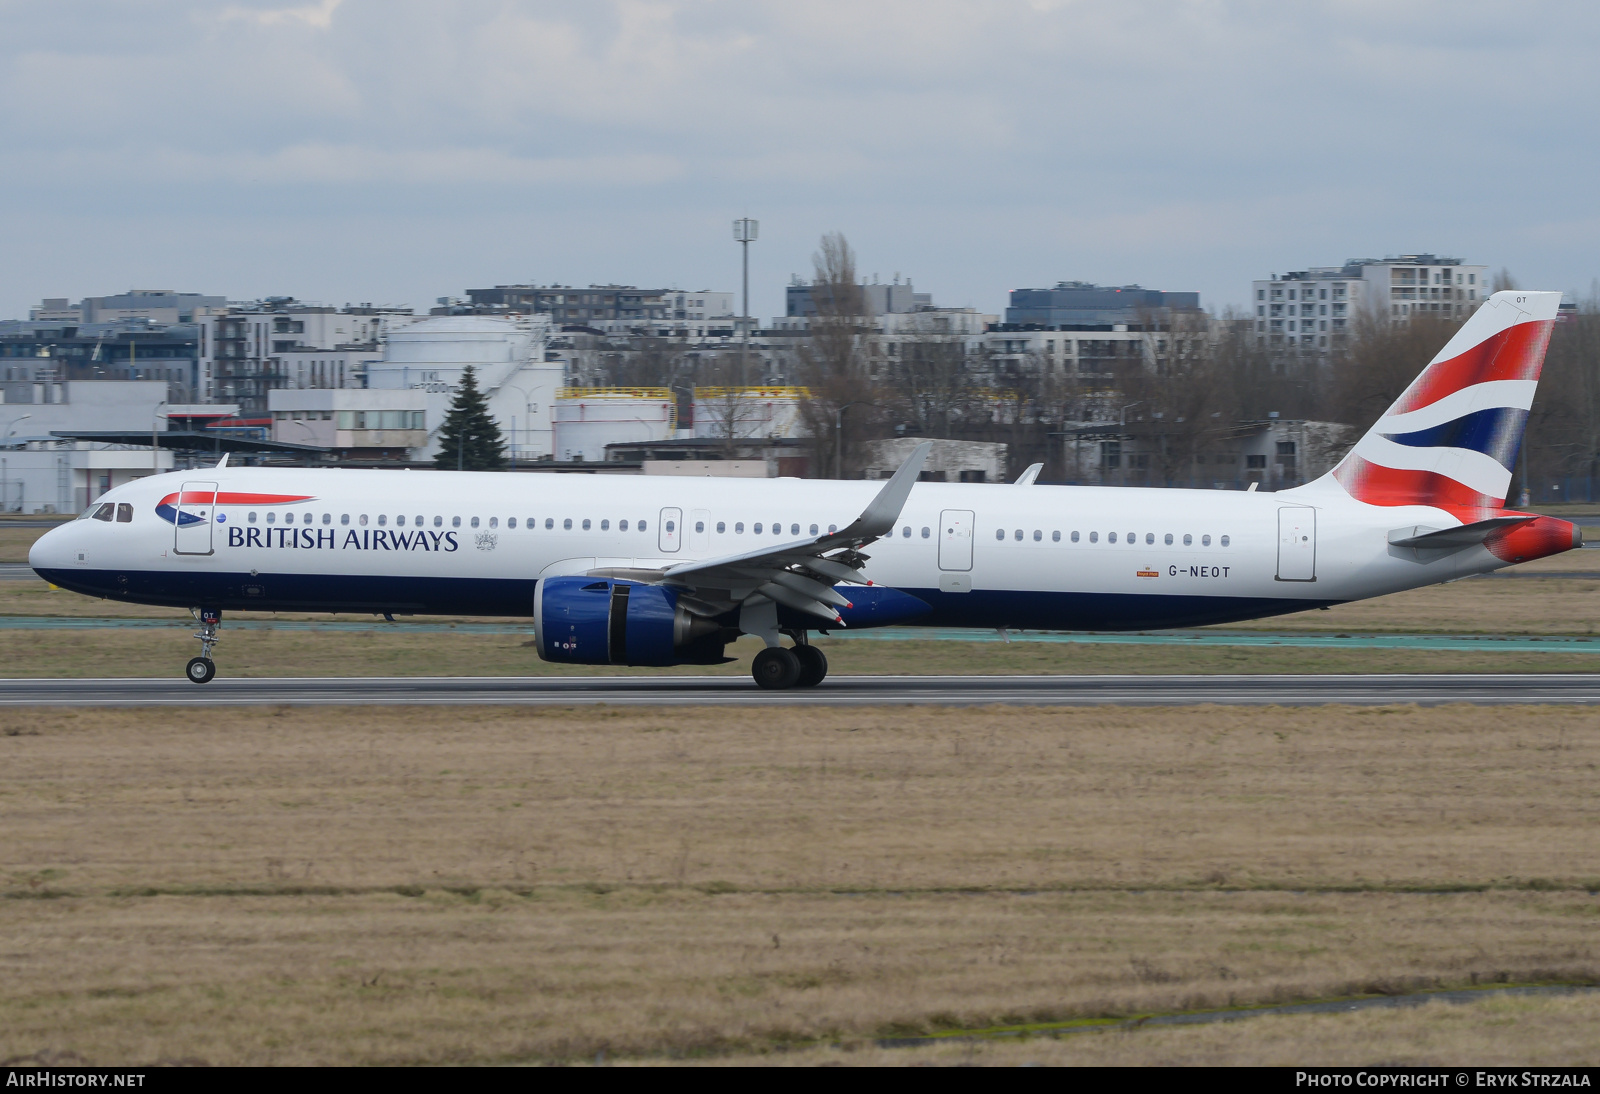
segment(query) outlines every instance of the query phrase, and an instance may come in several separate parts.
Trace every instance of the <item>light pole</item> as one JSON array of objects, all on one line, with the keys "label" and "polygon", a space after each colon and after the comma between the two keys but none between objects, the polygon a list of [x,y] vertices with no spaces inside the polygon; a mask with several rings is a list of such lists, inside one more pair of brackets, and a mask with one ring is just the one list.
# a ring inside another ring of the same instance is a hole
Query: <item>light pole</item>
[{"label": "light pole", "polygon": [[[9,489],[8,466],[4,469],[0,469],[0,512],[9,512]],[[31,413],[22,415],[11,420],[8,424],[4,439],[8,449],[11,435],[16,424],[21,421],[32,417]]]},{"label": "light pole", "polygon": [[[523,433],[524,444],[522,446],[524,458],[526,458],[527,440],[527,435],[531,428],[532,413],[531,408],[531,399],[526,391],[518,385],[508,384],[503,385],[523,396],[525,413]],[[513,443],[515,443],[515,436],[517,432],[513,418]]]},{"label": "light pole", "polygon": [[748,218],[741,218],[733,221],[733,235],[742,246],[742,291],[743,297],[741,327],[742,337],[741,344],[740,367],[741,380],[747,380],[747,360],[750,320],[748,290],[748,244],[758,238],[759,221]]},{"label": "light pole", "polygon": [[162,407],[167,405],[166,401],[162,400],[153,408],[152,417],[152,457],[153,461],[152,468],[153,474],[159,474],[159,449],[156,423],[161,416],[160,411]]},{"label": "light pole", "polygon": [[[1143,403],[1143,401],[1136,401],[1121,407],[1119,414],[1121,437],[1119,438],[1120,442],[1126,442],[1126,411]],[[1119,462],[1120,480],[1122,485],[1126,486],[1126,474],[1127,468],[1125,458],[1131,453],[1119,453]]]},{"label": "light pole", "polygon": [[842,430],[845,410],[854,406],[877,406],[877,404],[865,401],[851,401],[843,404],[836,409],[836,474],[839,478],[843,479],[842,450]]}]

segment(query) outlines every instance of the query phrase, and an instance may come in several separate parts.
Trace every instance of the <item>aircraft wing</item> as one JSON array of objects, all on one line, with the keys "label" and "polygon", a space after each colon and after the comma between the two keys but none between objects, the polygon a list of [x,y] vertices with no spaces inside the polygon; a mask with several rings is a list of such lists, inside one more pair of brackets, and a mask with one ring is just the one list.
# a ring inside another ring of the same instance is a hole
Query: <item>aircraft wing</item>
[{"label": "aircraft wing", "polygon": [[833,586],[837,583],[869,584],[860,569],[869,558],[860,549],[891,533],[932,446],[920,444],[855,520],[839,531],[737,554],[650,570],[634,568],[600,569],[590,572],[599,576],[670,585],[682,590],[678,602],[696,614],[717,615],[743,605],[768,601],[819,617],[838,626],[844,623],[835,607],[851,605]]}]

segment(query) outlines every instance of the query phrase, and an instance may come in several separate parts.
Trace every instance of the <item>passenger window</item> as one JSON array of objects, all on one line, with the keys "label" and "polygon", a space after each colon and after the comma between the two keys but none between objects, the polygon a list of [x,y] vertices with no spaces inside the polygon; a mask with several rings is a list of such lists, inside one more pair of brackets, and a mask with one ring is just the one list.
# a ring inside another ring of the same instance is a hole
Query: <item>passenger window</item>
[{"label": "passenger window", "polygon": [[[350,522],[349,514],[341,514],[340,520],[341,526],[348,526]],[[250,516],[251,521],[253,522],[255,518],[254,512]]]},{"label": "passenger window", "polygon": [[419,515],[414,517],[414,523],[418,528],[422,527],[424,523],[424,518]]},{"label": "passenger window", "polygon": [[133,515],[133,506],[129,503],[119,503],[117,506],[116,521],[120,523],[131,523]]},{"label": "passenger window", "polygon": [[324,513],[322,516],[322,524],[325,526],[331,525],[332,521],[332,513]]},{"label": "passenger window", "polygon": [[671,533],[676,530],[676,525],[674,520],[667,520],[665,527],[666,532]]},{"label": "passenger window", "polygon": [[572,518],[565,518],[563,521],[563,530],[571,530],[573,526]]},{"label": "passenger window", "polygon": [[458,529],[461,525],[461,519],[458,515],[451,518],[451,526]]},{"label": "passenger window", "polygon": [[94,514],[92,519],[108,522],[113,521],[115,508],[115,504],[110,502],[101,504]]},{"label": "passenger window", "polygon": [[[266,514],[266,523],[271,524],[275,522],[276,513],[272,511],[268,511]],[[382,518],[380,518],[380,525],[382,522]]]},{"label": "passenger window", "polygon": [[619,521],[618,525],[619,531],[628,531],[629,522],[625,519]]},{"label": "passenger window", "polygon": [[828,525],[828,534],[834,534],[837,530],[837,526],[832,524]]},{"label": "passenger window", "polygon": [[359,525],[363,527],[368,526],[368,517],[365,513],[359,516]]},{"label": "passenger window", "polygon": [[702,521],[696,521],[695,527],[695,531],[697,534],[704,533],[705,529],[705,523]]},{"label": "passenger window", "polygon": [[1155,541],[1155,537],[1153,533],[1146,533],[1145,542],[1148,545],[1153,545]]},{"label": "passenger window", "polygon": [[1118,535],[1114,532],[1109,533],[1107,538],[1108,542],[1113,544],[1118,541]]},{"label": "passenger window", "polygon": [[1061,534],[1059,530],[1052,532],[1052,542],[1060,543],[1061,539]]},{"label": "passenger window", "polygon": [[1185,534],[1182,541],[1184,546],[1188,546],[1192,545],[1193,539],[1192,534]]},{"label": "passenger window", "polygon": [[796,524],[791,524],[790,535],[798,535],[800,530],[799,526],[796,522]]},{"label": "passenger window", "polygon": [[474,528],[478,528],[480,524],[480,518],[476,516],[470,517],[470,527]]},{"label": "passenger window", "polygon": [[763,525],[758,522],[753,525],[752,530],[753,534],[762,534]]},{"label": "passenger window", "polygon": [[1089,534],[1089,543],[1098,543],[1098,532],[1092,530]]},{"label": "passenger window", "polygon": [[433,527],[441,527],[443,523],[443,519],[442,516],[438,516],[436,515],[433,519]]},{"label": "passenger window", "polygon": [[517,526],[517,518],[511,517],[513,518],[508,518],[507,525],[507,529],[515,529]]},{"label": "passenger window", "polygon": [[[377,522],[379,527],[384,527],[387,523],[387,514],[379,514]],[[269,523],[272,519],[272,514],[269,512],[268,517]]]},{"label": "passenger window", "polygon": [[1080,537],[1080,533],[1077,531],[1072,531],[1070,535],[1071,542],[1075,543],[1079,542]]},{"label": "passenger window", "polygon": [[1042,530],[1035,529],[1033,533],[1033,539],[1036,543],[1042,541]]},{"label": "passenger window", "polygon": [[997,541],[1003,541],[1005,538],[1005,533],[1004,529],[996,529],[996,537]]},{"label": "passenger window", "polygon": [[256,523],[257,519],[257,513],[254,511],[250,511],[247,516],[247,523]]},{"label": "passenger window", "polygon": [[817,524],[811,524],[809,530],[809,534],[813,535],[817,535],[819,530]]},{"label": "passenger window", "polygon": [[498,517],[490,517],[489,520],[489,527],[493,529],[498,527]]},{"label": "passenger window", "polygon": [[1174,542],[1174,538],[1172,534],[1169,533],[1164,536],[1164,543],[1167,545],[1172,545]]},{"label": "passenger window", "polygon": [[1137,544],[1137,533],[1129,533],[1127,536],[1127,540],[1130,545]]},{"label": "passenger window", "polygon": [[910,526],[903,526],[902,531],[902,538],[911,538],[912,530]]},{"label": "passenger window", "polygon": [[610,523],[609,519],[602,519],[600,523],[600,530],[605,531],[610,531]]},{"label": "passenger window", "polygon": [[931,529],[925,525],[921,530],[921,538],[926,539],[931,538]]},{"label": "passenger window", "polygon": [[1203,546],[1210,546],[1211,542],[1211,536],[1209,534],[1203,535],[1201,541]]},{"label": "passenger window", "polygon": [[1014,530],[1014,539],[1019,542],[1023,540],[1024,536],[1024,531],[1019,528]]},{"label": "passenger window", "polygon": [[725,534],[726,528],[726,522],[718,521],[715,529],[718,534]]},{"label": "passenger window", "polygon": [[546,518],[544,524],[545,530],[552,530],[554,527],[554,523],[553,518]]},{"label": "passenger window", "polygon": [[[402,514],[397,516],[396,521],[397,527],[404,527],[406,524],[406,516]],[[288,518],[292,523],[293,516],[291,513]]]},{"label": "passenger window", "polygon": [[1230,543],[1230,538],[1227,534],[1220,537],[1219,543],[1223,547],[1227,547]]},{"label": "passenger window", "polygon": [[585,517],[582,521],[582,530],[587,531],[591,529],[591,520]]},{"label": "passenger window", "polygon": [[644,520],[639,520],[637,524],[637,530],[642,533],[647,531],[647,522]]}]

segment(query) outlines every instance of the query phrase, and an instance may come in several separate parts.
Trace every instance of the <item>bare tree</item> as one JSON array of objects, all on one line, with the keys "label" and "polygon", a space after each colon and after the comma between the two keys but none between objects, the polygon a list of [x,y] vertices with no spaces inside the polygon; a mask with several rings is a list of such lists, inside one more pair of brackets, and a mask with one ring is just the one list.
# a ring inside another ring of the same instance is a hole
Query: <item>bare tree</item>
[{"label": "bare tree", "polygon": [[1600,289],[1595,289],[1587,299],[1578,299],[1575,311],[1556,324],[1551,337],[1540,383],[1527,426],[1525,460],[1516,477],[1520,487],[1526,477],[1537,483],[1567,476],[1600,476]]},{"label": "bare tree", "polygon": [[[854,460],[857,442],[878,429],[878,417],[872,413],[878,403],[866,363],[865,344],[870,322],[865,296],[857,280],[854,253],[841,232],[825,234],[814,260],[812,296],[816,311],[810,320],[810,336],[800,355],[801,381],[809,392],[800,409],[816,448],[812,466],[831,467],[835,476],[843,477]],[[847,408],[858,407],[858,413],[846,417]]]}]

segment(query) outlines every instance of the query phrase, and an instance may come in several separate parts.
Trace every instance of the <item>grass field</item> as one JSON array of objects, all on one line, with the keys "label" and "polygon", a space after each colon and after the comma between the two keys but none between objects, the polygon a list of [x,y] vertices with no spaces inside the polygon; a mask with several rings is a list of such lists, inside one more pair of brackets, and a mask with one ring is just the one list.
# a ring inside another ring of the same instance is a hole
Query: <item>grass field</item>
[{"label": "grass field", "polygon": [[[1591,712],[1573,708],[1194,709],[559,710],[400,708],[167,711],[11,711],[0,715],[4,944],[0,952],[0,1057],[126,1062],[191,1059],[220,1063],[486,1062],[756,1053],[889,1035],[1460,985],[1600,978],[1600,853],[1592,835],[1600,815],[1600,741]],[[1261,1019],[1228,1028],[1085,1036],[1069,1042],[981,1047],[997,1063],[1031,1054],[1089,1061],[1376,1062],[1404,1043],[1456,1062],[1594,1062],[1593,1001],[1545,1000],[1428,1008],[1429,1014]],[[978,1050],[942,1046],[894,1056],[900,1062]],[[1370,1031],[1413,1030],[1398,1042]]]}]

